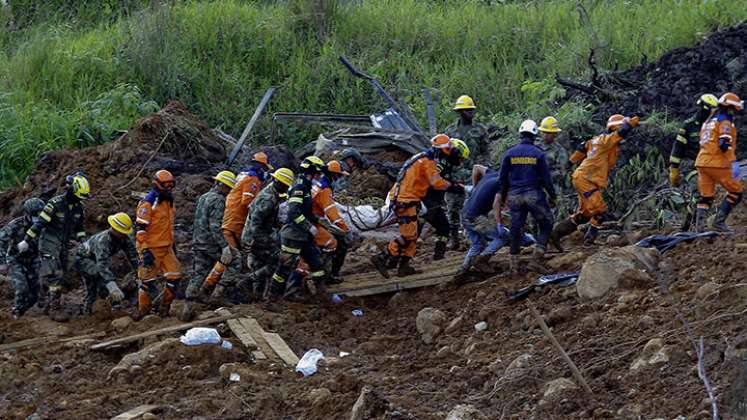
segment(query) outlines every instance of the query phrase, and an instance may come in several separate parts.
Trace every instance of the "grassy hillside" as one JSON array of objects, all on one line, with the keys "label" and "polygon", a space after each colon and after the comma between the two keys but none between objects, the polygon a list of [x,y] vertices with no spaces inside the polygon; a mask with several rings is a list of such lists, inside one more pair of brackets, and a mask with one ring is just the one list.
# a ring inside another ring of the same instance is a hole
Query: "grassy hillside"
[{"label": "grassy hillside", "polygon": [[[364,113],[383,107],[379,99],[364,82],[352,78],[336,59],[343,53],[413,105],[416,115],[423,115],[421,85],[437,88],[440,126],[450,123],[449,104],[462,93],[473,95],[485,118],[504,120],[517,114],[549,112],[553,100],[564,93],[551,82],[555,73],[584,78],[589,47],[596,46],[600,68],[628,67],[639,63],[645,55],[650,61],[673,47],[691,45],[708,32],[747,19],[747,9],[739,2],[724,0],[645,0],[634,2],[615,0],[583,2],[590,20],[581,19],[575,0],[509,2],[385,0],[360,1],[292,0],[284,2],[210,1],[177,1],[155,6],[146,1],[103,1],[101,10],[86,2],[13,0],[0,14],[6,28],[0,41],[0,184],[6,186],[19,183],[38,154],[54,148],[88,145],[109,140],[137,119],[171,98],[184,101],[200,118],[233,134],[239,134],[263,92],[270,85],[281,86],[268,111],[301,111]],[[288,133],[285,140],[292,144],[305,140]]]}]

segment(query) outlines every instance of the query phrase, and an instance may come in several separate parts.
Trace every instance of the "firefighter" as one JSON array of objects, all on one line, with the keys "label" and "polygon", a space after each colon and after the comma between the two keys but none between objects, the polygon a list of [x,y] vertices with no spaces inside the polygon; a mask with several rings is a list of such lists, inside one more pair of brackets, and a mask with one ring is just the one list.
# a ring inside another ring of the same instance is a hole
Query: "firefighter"
[{"label": "firefighter", "polygon": [[40,288],[38,272],[39,265],[38,252],[35,246],[31,246],[23,253],[19,253],[17,246],[25,237],[26,232],[37,220],[45,205],[41,199],[32,198],[25,201],[23,205],[23,216],[13,219],[0,230],[0,275],[9,275],[15,293],[12,313],[13,319],[18,319],[40,299]]},{"label": "firefighter", "polygon": [[280,203],[287,198],[287,192],[293,184],[295,175],[289,168],[279,168],[271,174],[273,181],[263,189],[252,203],[242,234],[242,246],[249,257],[250,276],[237,285],[243,290],[248,290],[247,294],[253,296],[258,300],[264,300],[268,291],[269,281],[278,264],[281,245],[280,236],[280,230],[282,226],[279,216]]},{"label": "firefighter", "polygon": [[[462,95],[457,100],[452,110],[459,115],[459,119],[445,129],[444,133],[451,138],[457,138],[463,140],[471,151],[471,157],[465,160],[461,168],[453,172],[453,180],[463,184],[468,182],[471,176],[471,170],[474,163],[485,163],[488,156],[488,130],[486,126],[473,120],[477,111],[473,98],[466,95]],[[461,225],[460,220],[460,215],[466,197],[464,189],[446,193],[445,199],[447,204],[447,213],[450,225],[450,235],[449,250],[459,250],[461,241],[459,230]]]},{"label": "firefighter", "polygon": [[743,111],[744,103],[736,94],[729,92],[722,95],[718,101],[718,108],[714,115],[702,126],[700,133],[700,150],[696,159],[695,164],[698,174],[698,189],[700,197],[697,207],[696,218],[696,229],[699,233],[704,229],[705,219],[710,208],[714,201],[716,184],[720,185],[727,191],[727,195],[720,205],[711,228],[716,231],[727,232],[732,231],[726,224],[726,219],[734,207],[743,199],[743,186],[739,177],[740,169],[736,160],[737,130],[733,122],[736,113]]},{"label": "firefighter", "polygon": [[274,299],[281,298],[288,287],[287,282],[297,265],[299,258],[303,258],[310,268],[311,272],[311,277],[317,287],[323,286],[327,274],[322,261],[320,251],[315,242],[317,231],[318,217],[314,214],[311,194],[313,181],[319,179],[325,169],[324,161],[315,156],[308,156],[300,163],[300,173],[296,180],[295,184],[289,191],[287,220],[281,230],[281,251],[279,261],[271,282],[269,290],[270,297]]},{"label": "firefighter", "polygon": [[333,184],[339,179],[348,176],[348,172],[344,171],[340,162],[334,160],[327,163],[325,171],[314,184],[312,191],[312,204],[313,212],[319,220],[326,220],[326,226],[321,223],[316,224],[317,231],[315,242],[326,258],[330,262],[324,265],[329,269],[328,284],[341,284],[340,272],[353,239],[352,231],[341,217],[334,198]]},{"label": "firefighter", "polygon": [[669,160],[669,180],[672,187],[679,187],[682,181],[683,163],[685,164],[684,168],[689,168],[694,170],[685,176],[685,187],[690,199],[687,205],[687,214],[682,230],[688,230],[695,215],[698,198],[696,177],[697,173],[689,164],[691,160],[693,164],[700,149],[700,131],[702,126],[712,115],[714,111],[718,106],[718,98],[712,94],[704,94],[696,101],[697,109],[695,114],[685,121],[683,125],[679,130],[672,147]]},{"label": "firefighter", "polygon": [[223,294],[227,288],[234,285],[238,282],[244,263],[240,249],[242,233],[246,220],[250,205],[263,186],[267,178],[267,172],[273,169],[266,154],[262,151],[254,154],[248,168],[238,175],[236,185],[228,195],[226,199],[222,227],[223,233],[229,246],[230,256],[226,254],[223,259],[226,265],[224,274],[218,278],[219,289],[212,291],[214,300],[223,300]]},{"label": "firefighter", "polygon": [[[25,254],[33,244],[37,247],[39,254],[39,273],[42,287],[49,287],[47,310],[53,320],[63,322],[69,320],[69,316],[63,309],[61,300],[64,278],[67,268],[68,247],[72,240],[81,241],[86,235],[83,225],[84,211],[82,201],[87,199],[90,194],[90,185],[86,177],[80,171],[66,177],[65,192],[50,199],[39,214],[37,221],[27,230],[24,240],[17,245],[19,254]],[[44,298],[42,292],[40,299]]]},{"label": "firefighter", "polygon": [[172,191],[175,186],[175,177],[168,171],[163,169],[156,172],[153,179],[153,187],[145,197],[139,202],[136,212],[136,223],[137,227],[136,242],[140,263],[138,274],[140,284],[138,296],[138,311],[134,317],[140,319],[151,311],[152,305],[157,293],[157,281],[160,275],[165,279],[160,301],[159,314],[163,317],[167,316],[172,302],[176,296],[177,283],[181,278],[181,265],[175,254],[174,229],[174,220],[176,212]]},{"label": "firefighter", "polygon": [[615,165],[619,152],[619,145],[633,128],[637,126],[639,121],[638,117],[629,118],[616,113],[608,118],[606,131],[581,144],[570,158],[570,162],[574,164],[581,162],[572,175],[572,181],[578,195],[579,210],[569,218],[562,221],[555,226],[549,239],[557,249],[562,250],[560,239],[574,232],[579,225],[590,221],[590,226],[585,235],[585,245],[592,245],[596,238],[607,209],[601,191],[607,187],[610,171]]},{"label": "firefighter", "polygon": [[134,242],[131,237],[133,230],[133,223],[130,217],[124,213],[118,213],[107,217],[110,228],[94,235],[77,247],[75,251],[74,265],[83,278],[85,286],[85,293],[83,309],[83,315],[91,315],[93,306],[101,288],[105,288],[112,303],[118,303],[124,299],[124,295],[116,283],[116,278],[112,270],[113,258],[118,251],[123,251],[132,269],[138,269],[138,256]]},{"label": "firefighter", "polygon": [[[227,194],[236,186],[236,177],[232,172],[225,170],[219,172],[214,178],[214,187],[198,198],[193,224],[192,248],[193,260],[193,273],[185,293],[186,303],[180,316],[181,320],[187,322],[192,318],[195,301],[206,296],[208,290],[212,290],[216,284],[207,284],[203,285],[206,275],[218,261],[230,259],[230,250],[221,228]],[[221,303],[210,301],[214,304]],[[203,296],[199,294],[204,291]]]},{"label": "firefighter", "polygon": [[536,263],[543,264],[546,247],[553,225],[553,216],[551,208],[555,203],[556,195],[547,163],[543,151],[534,144],[538,131],[537,124],[531,120],[524,120],[519,129],[520,143],[507,151],[502,160],[499,176],[500,192],[500,206],[496,212],[496,221],[500,223],[500,209],[507,204],[510,211],[510,272],[515,273],[519,272],[519,253],[523,240],[523,231],[527,217],[530,213],[539,226],[539,232],[533,255]]},{"label": "firefighter", "polygon": [[454,192],[458,193],[465,188],[457,183],[453,185],[441,177],[437,164],[438,160],[445,159],[452,151],[452,145],[449,137],[444,134],[438,134],[431,139],[431,148],[412,157],[402,166],[397,180],[389,194],[390,204],[397,218],[400,235],[390,242],[387,250],[378,255],[372,257],[371,261],[375,267],[385,278],[389,278],[388,267],[398,265],[398,276],[405,276],[413,274],[417,271],[409,264],[416,251],[416,242],[418,238],[418,214],[423,200],[430,189]]},{"label": "firefighter", "polygon": [[[433,260],[435,261],[443,259],[447,250],[447,244],[450,238],[450,226],[445,199],[446,191],[441,190],[429,189],[422,201],[426,211],[418,225],[418,235],[419,237],[426,222],[430,224],[435,231],[436,239],[434,250]],[[451,153],[443,159],[440,159],[437,163],[440,175],[449,182],[455,183],[453,180],[453,173],[461,168],[464,161],[468,159],[470,155],[470,150],[466,143],[460,139],[451,138],[453,153]]]}]

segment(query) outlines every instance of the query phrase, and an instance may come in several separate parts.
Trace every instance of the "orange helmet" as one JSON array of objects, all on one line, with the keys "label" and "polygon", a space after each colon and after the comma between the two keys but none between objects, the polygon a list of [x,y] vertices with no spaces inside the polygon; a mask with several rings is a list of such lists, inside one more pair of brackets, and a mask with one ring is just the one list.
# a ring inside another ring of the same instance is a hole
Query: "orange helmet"
[{"label": "orange helmet", "polygon": [[163,169],[156,172],[153,181],[155,186],[159,189],[164,191],[168,191],[173,189],[175,185],[175,177],[167,170]]},{"label": "orange helmet", "polygon": [[447,155],[450,153],[452,146],[449,136],[442,134],[438,134],[431,139],[431,145],[434,149],[438,149],[442,151]]},{"label": "orange helmet", "polygon": [[341,165],[339,161],[334,160],[327,162],[327,172],[343,176],[348,176],[349,174],[348,172],[343,170]]},{"label": "orange helmet", "polygon": [[624,123],[625,119],[624,115],[619,114],[615,114],[611,116],[610,116],[607,122],[606,127],[609,129],[615,129],[622,125]]},{"label": "orange helmet", "polygon": [[269,170],[273,170],[274,168],[269,162],[268,156],[263,152],[256,152],[252,157],[252,161],[258,162],[264,164]]},{"label": "orange helmet", "polygon": [[732,107],[738,111],[742,111],[744,108],[744,101],[739,98],[739,96],[731,92],[729,92],[722,95],[718,100],[718,104],[725,107]]}]

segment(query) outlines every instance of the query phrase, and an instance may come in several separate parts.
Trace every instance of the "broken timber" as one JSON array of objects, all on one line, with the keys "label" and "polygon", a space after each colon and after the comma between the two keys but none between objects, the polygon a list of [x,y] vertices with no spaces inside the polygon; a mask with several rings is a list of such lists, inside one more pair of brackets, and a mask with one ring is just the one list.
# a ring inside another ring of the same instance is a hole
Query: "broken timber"
[{"label": "broken timber", "polygon": [[141,405],[116,416],[111,418],[111,420],[131,420],[139,418],[145,414],[153,411],[161,407],[157,405]]},{"label": "broken timber", "polygon": [[418,288],[437,285],[450,281],[456,273],[461,261],[461,257],[452,257],[437,262],[429,263],[427,271],[406,277],[385,279],[377,272],[370,273],[357,276],[339,285],[327,289],[329,293],[334,293],[349,296],[366,296]]},{"label": "broken timber", "polygon": [[[248,317],[241,317],[227,322],[228,326],[244,345],[254,356],[256,360],[263,360],[270,359],[283,362],[288,366],[294,367],[298,363],[299,359],[282,338],[276,333],[269,333],[263,330],[255,318]],[[220,314],[228,313],[226,309],[216,311]]]},{"label": "broken timber", "polygon": [[0,345],[0,352],[18,349],[41,344],[48,345],[58,343],[63,343],[87,339],[99,338],[106,334],[103,332],[96,332],[96,333],[64,338],[60,338],[57,336],[50,336],[38,337]]},{"label": "broken timber", "polygon": [[124,337],[102,342],[91,346],[89,350],[100,350],[137,341],[144,338],[182,331],[194,327],[219,323],[236,317],[235,315],[229,314],[211,318],[162,328]]}]

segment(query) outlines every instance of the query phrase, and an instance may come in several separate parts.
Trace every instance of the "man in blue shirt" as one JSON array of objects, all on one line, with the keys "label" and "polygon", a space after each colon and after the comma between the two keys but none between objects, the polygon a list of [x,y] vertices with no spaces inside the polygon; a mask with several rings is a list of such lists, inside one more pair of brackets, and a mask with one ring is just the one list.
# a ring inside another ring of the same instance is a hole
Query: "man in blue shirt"
[{"label": "man in blue shirt", "polygon": [[540,228],[534,253],[534,259],[542,265],[548,241],[553,225],[553,215],[551,209],[555,202],[556,194],[551,179],[551,175],[543,151],[534,144],[538,131],[537,124],[531,120],[526,120],[521,125],[519,131],[520,143],[507,151],[502,160],[499,177],[501,206],[508,204],[511,219],[510,226],[511,243],[510,248],[510,269],[512,273],[518,273],[519,265],[519,254],[523,230],[528,215],[530,212]]}]

